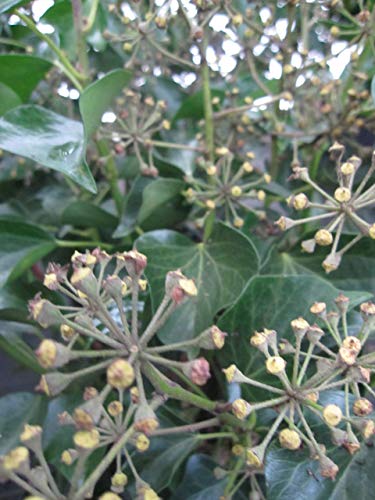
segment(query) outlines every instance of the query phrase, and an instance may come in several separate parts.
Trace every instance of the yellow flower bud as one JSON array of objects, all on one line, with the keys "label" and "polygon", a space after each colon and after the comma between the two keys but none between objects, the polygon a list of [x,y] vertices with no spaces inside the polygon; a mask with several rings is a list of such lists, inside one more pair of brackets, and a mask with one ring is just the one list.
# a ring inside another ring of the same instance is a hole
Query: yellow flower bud
[{"label": "yellow flower bud", "polygon": [[286,364],[285,360],[279,356],[271,356],[273,357],[269,357],[266,361],[266,367],[268,372],[276,375],[284,371]]},{"label": "yellow flower bud", "polygon": [[286,64],[283,68],[283,73],[287,75],[293,73],[294,69],[292,65],[290,64]]},{"label": "yellow flower bud", "polygon": [[315,241],[318,245],[323,246],[327,246],[331,245],[333,241],[333,239],[332,232],[331,234],[328,230],[322,229],[316,232],[314,236]]},{"label": "yellow flower bud", "polygon": [[228,154],[229,153],[229,149],[226,147],[219,147],[215,149],[215,153],[220,156],[224,156]]},{"label": "yellow flower bud", "polygon": [[85,450],[89,450],[95,448],[99,443],[100,435],[97,429],[93,429],[89,430],[82,430],[75,433],[73,437],[73,440],[76,447]]},{"label": "yellow flower bud", "polygon": [[326,406],[325,406],[323,410],[323,418],[327,424],[334,427],[338,425],[340,422],[342,418],[342,413],[341,408],[334,404],[330,404]]},{"label": "yellow flower bud", "polygon": [[348,202],[351,198],[351,193],[349,189],[345,187],[340,187],[335,190],[334,197],[337,201],[341,203]]},{"label": "yellow flower bud", "polygon": [[236,217],[233,222],[233,225],[237,228],[242,228],[244,224],[244,219],[240,218],[241,217]]},{"label": "yellow flower bud", "polygon": [[116,400],[109,403],[107,409],[110,416],[115,417],[123,413],[123,406],[121,402]]},{"label": "yellow flower bud", "polygon": [[39,363],[42,367],[47,369],[53,367],[56,361],[57,349],[56,345],[54,341],[49,339],[44,339],[41,343],[36,351],[36,353]]},{"label": "yellow flower bud", "polygon": [[118,472],[114,474],[111,479],[111,485],[117,488],[119,487],[122,488],[127,485],[128,481],[128,479],[127,475],[121,472]]},{"label": "yellow flower bud", "polygon": [[186,295],[191,297],[196,296],[197,296],[198,292],[195,284],[193,280],[185,278],[181,278],[178,283],[178,285]]},{"label": "yellow flower bud", "polygon": [[245,450],[243,446],[239,444],[235,444],[232,448],[231,450],[233,455],[238,456],[238,457],[243,455]]},{"label": "yellow flower bud", "polygon": [[263,467],[263,458],[259,453],[256,446],[256,448],[250,448],[246,449],[246,464],[257,469],[259,469]]},{"label": "yellow flower bud", "polygon": [[116,494],[112,492],[104,492],[99,498],[99,500],[121,500],[121,497]]},{"label": "yellow flower bud", "polygon": [[73,463],[74,459],[74,458],[69,450],[64,450],[61,455],[61,462],[68,466],[69,466]]},{"label": "yellow flower bud", "polygon": [[264,174],[264,181],[268,184],[270,183],[272,179],[271,175],[267,174]]},{"label": "yellow flower bud", "polygon": [[123,359],[117,359],[111,363],[107,370],[107,380],[109,384],[113,387],[117,389],[125,389],[131,386],[133,382],[135,377],[134,370],[131,364],[127,361]]},{"label": "yellow flower bud", "polygon": [[232,17],[232,21],[235,26],[238,26],[242,24],[243,22],[243,16],[241,14],[237,14]]},{"label": "yellow flower bud", "polygon": [[345,338],[342,343],[342,346],[348,349],[350,349],[358,353],[361,351],[362,347],[361,341],[356,337],[352,336],[349,336]]},{"label": "yellow flower bud", "polygon": [[318,401],[319,397],[319,393],[317,392],[311,392],[306,395],[305,398],[306,399],[308,400],[316,403]]},{"label": "yellow flower bud", "polygon": [[346,162],[342,164],[340,168],[341,173],[345,175],[350,175],[354,173],[355,169],[353,164],[349,162]]},{"label": "yellow flower bud", "polygon": [[295,430],[289,429],[283,429],[279,434],[279,439],[280,445],[284,448],[291,450],[297,450],[301,445],[301,439],[299,435]]},{"label": "yellow flower bud", "polygon": [[28,463],[29,459],[29,452],[26,447],[20,446],[10,451],[3,457],[3,461],[2,466],[7,471],[16,471],[23,465]]},{"label": "yellow flower bud", "polygon": [[304,193],[301,193],[293,197],[292,202],[293,206],[295,210],[301,210],[305,209],[308,205],[309,201],[307,197]]},{"label": "yellow flower bud", "polygon": [[231,188],[231,192],[232,196],[236,197],[240,197],[242,195],[242,191],[241,187],[236,185]]},{"label": "yellow flower bud", "polygon": [[369,227],[368,232],[369,236],[373,239],[375,239],[375,223],[374,223]]},{"label": "yellow flower bud", "polygon": [[339,27],[335,26],[333,26],[330,28],[330,32],[333,37],[335,37],[339,36],[340,32],[340,31]]},{"label": "yellow flower bud", "polygon": [[251,410],[251,406],[248,402],[243,399],[236,399],[232,404],[232,411],[233,413],[238,419],[243,420],[250,414]]},{"label": "yellow flower bud", "polygon": [[216,207],[216,205],[214,201],[212,200],[206,200],[205,204],[208,210],[214,210]]},{"label": "yellow flower bud", "polygon": [[207,167],[206,171],[207,175],[211,176],[216,175],[217,171],[217,167],[214,165],[209,165],[211,166]]},{"label": "yellow flower bud", "polygon": [[146,435],[142,433],[136,437],[135,445],[138,451],[141,452],[147,451],[150,445],[150,441]]},{"label": "yellow flower bud", "polygon": [[26,424],[24,427],[24,431],[21,433],[20,437],[20,441],[27,444],[27,443],[32,441],[36,439],[40,439],[40,437],[42,433],[42,429],[40,426],[34,425],[30,425]]},{"label": "yellow flower bud", "polygon": [[257,193],[257,197],[259,201],[264,201],[266,197],[266,194],[264,190],[259,190]]},{"label": "yellow flower bud", "polygon": [[373,407],[372,402],[365,398],[359,398],[354,402],[353,407],[353,411],[355,415],[362,417],[369,415],[373,411]]},{"label": "yellow flower bud", "polygon": [[246,161],[242,164],[242,166],[243,170],[247,173],[252,173],[254,171],[254,167],[253,166],[250,162]]},{"label": "yellow flower bud", "polygon": [[227,368],[222,370],[226,377],[227,381],[227,382],[231,383],[237,370],[237,369],[236,365],[232,364]]},{"label": "yellow flower bud", "polygon": [[65,341],[69,341],[75,334],[75,330],[73,328],[66,324],[62,324],[60,327],[60,333],[62,337]]},{"label": "yellow flower bud", "polygon": [[171,128],[171,124],[168,120],[164,120],[163,119],[162,124],[163,129],[168,130],[172,129]]}]

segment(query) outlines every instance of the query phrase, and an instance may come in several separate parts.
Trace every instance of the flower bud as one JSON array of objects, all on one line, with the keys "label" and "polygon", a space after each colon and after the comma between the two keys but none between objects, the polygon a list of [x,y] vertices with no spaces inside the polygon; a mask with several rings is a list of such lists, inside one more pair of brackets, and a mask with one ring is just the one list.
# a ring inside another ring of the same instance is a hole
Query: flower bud
[{"label": "flower bud", "polygon": [[310,312],[316,316],[324,318],[326,315],[326,303],[322,302],[315,302],[310,308]]},{"label": "flower bud", "polygon": [[185,363],[183,367],[183,372],[191,381],[197,385],[201,386],[206,384],[208,380],[211,376],[210,371],[210,367],[208,362],[205,358],[201,357],[194,360]]},{"label": "flower bud", "polygon": [[59,325],[64,322],[64,317],[56,306],[49,301],[41,298],[41,294],[39,292],[29,303],[29,310],[33,319],[39,323],[43,328],[46,328],[53,325]]},{"label": "flower bud", "polygon": [[281,339],[281,342],[279,342],[278,347],[280,353],[284,355],[291,354],[295,353],[295,347],[286,339]]},{"label": "flower bud", "polygon": [[361,351],[362,347],[361,341],[356,337],[352,336],[348,336],[343,340],[342,345],[345,348],[353,350],[357,354]]},{"label": "flower bud", "polygon": [[307,337],[309,341],[310,342],[314,344],[317,343],[324,334],[324,331],[316,325],[314,324],[309,327],[307,331]]},{"label": "flower bud", "polygon": [[361,382],[370,383],[371,374],[370,370],[361,366],[356,365],[351,367],[350,373],[353,378],[353,382]]},{"label": "flower bud", "polygon": [[232,411],[235,416],[240,420],[244,420],[250,413],[252,408],[251,409],[251,405],[248,402],[243,399],[236,399],[232,404]]},{"label": "flower bud", "polygon": [[115,417],[116,417],[122,414],[123,412],[123,406],[121,402],[116,400],[111,402],[110,402],[107,408],[107,410],[110,416]]},{"label": "flower bud", "polygon": [[67,341],[67,342],[71,340],[76,333],[74,329],[70,326],[66,324],[62,324],[60,327],[60,333],[63,340]]},{"label": "flower bud", "polygon": [[297,450],[301,445],[301,439],[298,433],[294,430],[286,428],[282,430],[279,434],[279,440],[281,447],[291,450]]},{"label": "flower bud", "polygon": [[78,449],[85,450],[91,450],[97,447],[99,443],[100,435],[97,429],[93,429],[89,430],[80,430],[74,434],[73,439],[75,445]]},{"label": "flower bud", "polygon": [[44,339],[40,344],[38,348],[35,352],[38,359],[39,364],[45,369],[56,368],[63,366],[69,362],[71,358],[71,352],[68,348],[63,345],[56,342],[50,339]]},{"label": "flower bud", "polygon": [[139,452],[143,452],[148,450],[150,445],[150,441],[148,437],[145,434],[141,433],[135,437],[135,441],[134,444],[136,448]]},{"label": "flower bud", "polygon": [[57,290],[59,283],[61,283],[65,280],[67,276],[68,266],[63,267],[58,264],[53,263],[49,263],[47,267],[46,274],[45,274],[43,283],[48,289],[53,290]]},{"label": "flower bud", "polygon": [[73,380],[72,376],[69,374],[65,374],[57,372],[42,375],[40,381],[38,385],[35,389],[40,392],[42,392],[51,397],[56,395],[63,391]]},{"label": "flower bud", "polygon": [[319,393],[317,392],[312,392],[305,395],[305,399],[311,401],[315,403],[318,401],[319,397]]},{"label": "flower bud", "polygon": [[291,207],[292,205],[294,209],[298,211],[303,210],[307,208],[309,204],[309,201],[307,197],[304,193],[298,193],[300,194],[291,197],[290,201]]},{"label": "flower bud", "polygon": [[148,435],[159,427],[159,423],[155,413],[153,409],[146,403],[141,403],[138,407],[135,413],[134,420],[134,426],[136,430]]},{"label": "flower bud", "polygon": [[135,278],[139,278],[142,273],[147,265],[147,257],[141,253],[136,250],[131,251],[116,255],[118,259],[124,261],[126,269],[130,277]]},{"label": "flower bud", "polygon": [[320,246],[328,246],[332,244],[333,240],[333,238],[332,233],[324,229],[321,229],[316,232],[314,236],[315,242]]},{"label": "flower bud", "polygon": [[340,294],[335,300],[335,302],[341,314],[345,314],[347,312],[350,300],[350,299],[342,294]]},{"label": "flower bud", "polygon": [[345,162],[341,165],[340,170],[343,175],[344,175],[348,176],[353,174],[355,170],[354,166],[352,163],[348,162]]},{"label": "flower bud", "polygon": [[260,332],[257,331],[251,336],[250,340],[250,344],[258,349],[264,354],[268,353],[268,346],[267,337],[264,331]]},{"label": "flower bud", "polygon": [[323,418],[325,422],[329,425],[334,427],[338,425],[340,422],[342,418],[342,413],[341,408],[334,404],[328,404],[330,405],[325,406],[323,410]]},{"label": "flower bud", "polygon": [[295,225],[295,221],[289,218],[282,216],[274,223],[278,226],[280,230],[285,231],[291,228]]},{"label": "flower bud", "polygon": [[7,453],[3,458],[2,466],[5,471],[12,472],[27,472],[29,469],[29,452],[27,448],[23,446],[19,446],[12,450]]},{"label": "flower bud", "polygon": [[126,474],[122,472],[116,472],[111,478],[111,482],[112,490],[117,493],[122,493],[124,489],[128,482],[128,478]]},{"label": "flower bud", "polygon": [[368,230],[368,234],[370,238],[375,239],[375,223],[374,223],[372,224],[371,224]]},{"label": "flower bud", "polygon": [[353,411],[355,415],[362,417],[369,415],[373,411],[373,407],[372,402],[365,398],[359,398],[354,402],[353,407]]},{"label": "flower bud", "polygon": [[345,146],[335,141],[333,145],[328,149],[328,151],[330,154],[330,158],[333,160],[340,160],[343,155],[345,150]]},{"label": "flower bud", "polygon": [[78,455],[77,451],[74,449],[69,449],[63,451],[60,458],[61,462],[68,466],[72,465],[76,459],[77,459]]},{"label": "flower bud", "polygon": [[334,193],[334,197],[336,200],[337,201],[341,203],[348,202],[351,198],[351,193],[349,189],[345,187],[340,187],[336,189]]},{"label": "flower bud", "polygon": [[96,299],[98,296],[98,283],[96,278],[91,268],[89,267],[80,267],[76,268],[70,280],[72,285],[80,292],[86,296],[90,298]]},{"label": "flower bud", "polygon": [[104,492],[99,498],[99,500],[121,500],[121,497],[116,494],[112,492]]},{"label": "flower bud", "polygon": [[86,266],[93,266],[96,264],[97,260],[96,256],[90,253],[91,252],[85,252],[87,253],[83,254],[77,251],[75,251],[71,258],[71,261],[75,267],[78,267],[83,265]]},{"label": "flower bud", "polygon": [[347,442],[348,438],[348,433],[345,431],[341,429],[336,428],[332,428],[331,431],[331,438],[334,445],[338,446],[342,446]]},{"label": "flower bud", "polygon": [[107,380],[108,384],[117,389],[125,389],[131,386],[134,381],[135,376],[133,367],[129,362],[123,359],[117,359],[110,364],[107,370]]},{"label": "flower bud", "polygon": [[235,217],[233,221],[233,223],[234,227],[238,228],[242,228],[243,227],[245,222],[244,219],[243,219],[239,217]]},{"label": "flower bud", "polygon": [[138,387],[132,387],[130,390],[130,394],[131,400],[133,404],[138,404],[139,400],[139,391]]},{"label": "flower bud", "polygon": [[354,426],[360,431],[362,435],[365,439],[370,439],[368,438],[372,437],[375,432],[375,424],[373,420],[361,419],[359,420],[354,422]]},{"label": "flower bud", "polygon": [[263,468],[264,455],[264,451],[263,447],[260,445],[255,447],[246,449],[246,463],[247,465],[256,469],[260,469]]},{"label": "flower bud", "polygon": [[325,259],[322,264],[323,268],[324,268],[327,274],[335,270],[339,267],[341,260],[341,256],[337,254],[329,254]]},{"label": "flower bud", "polygon": [[240,370],[236,367],[237,366],[233,364],[226,368],[227,369],[222,369],[222,370],[225,375],[226,379],[228,383],[232,383],[237,382],[238,377],[244,377]]},{"label": "flower bud", "polygon": [[313,253],[315,249],[316,244],[315,239],[310,239],[308,240],[302,241],[301,246],[302,250],[307,253]]},{"label": "flower bud", "polygon": [[227,335],[227,333],[220,330],[217,326],[213,325],[202,333],[199,337],[198,347],[209,350],[214,349],[223,349],[225,342],[225,338]]},{"label": "flower bud", "polygon": [[347,438],[343,445],[349,452],[352,455],[359,451],[360,447],[360,444],[357,438],[354,433],[350,427],[347,434]]},{"label": "flower bud", "polygon": [[239,444],[235,444],[232,448],[231,450],[233,455],[238,457],[243,456],[245,450],[244,446],[243,446]]},{"label": "flower bud", "polygon": [[375,317],[375,304],[369,301],[361,304],[360,307],[361,314],[364,321],[369,320],[367,319],[371,318]]},{"label": "flower bud", "polygon": [[136,490],[137,495],[135,500],[159,500],[160,498],[156,493],[148,484],[143,483],[139,485],[137,485]]},{"label": "flower bud", "polygon": [[24,429],[20,436],[20,441],[26,446],[34,452],[38,452],[42,450],[41,435],[42,437],[42,427],[35,425],[31,425],[25,424]]},{"label": "flower bud", "polygon": [[127,284],[116,275],[109,275],[103,282],[103,288],[108,294],[111,298],[121,300],[123,296],[127,290]]},{"label": "flower bud", "polygon": [[240,186],[239,186],[236,185],[231,188],[231,193],[233,197],[240,197],[242,194],[242,190]]},{"label": "flower bud", "polygon": [[273,357],[269,357],[266,361],[266,367],[268,372],[272,374],[277,375],[283,372],[284,372],[286,364],[285,360],[279,356],[271,356]]},{"label": "flower bud", "polygon": [[335,479],[337,474],[339,470],[339,468],[331,459],[326,456],[319,458],[320,470],[321,475],[326,478],[329,478],[333,480]]},{"label": "flower bud", "polygon": [[100,394],[93,398],[90,399],[74,410],[73,417],[75,424],[78,429],[90,430],[99,422],[102,412],[102,405],[104,397]]},{"label": "flower bud", "polygon": [[293,330],[295,335],[299,338],[302,339],[306,333],[310,325],[309,324],[304,318],[300,317],[298,317],[298,318],[291,321],[291,326]]}]

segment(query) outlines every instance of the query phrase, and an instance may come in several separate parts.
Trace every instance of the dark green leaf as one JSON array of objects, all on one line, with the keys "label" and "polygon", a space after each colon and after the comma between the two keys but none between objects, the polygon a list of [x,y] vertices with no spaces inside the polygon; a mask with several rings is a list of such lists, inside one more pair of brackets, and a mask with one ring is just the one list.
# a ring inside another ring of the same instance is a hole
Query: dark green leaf
[{"label": "dark green leaf", "polygon": [[[176,179],[158,179],[150,184],[143,190],[143,202],[138,217],[138,221],[140,225],[150,217],[161,206],[165,206],[180,194],[184,186],[184,182]],[[173,207],[171,207],[172,211]]]},{"label": "dark green leaf", "polygon": [[114,97],[118,96],[123,88],[128,84],[132,76],[132,72],[121,69],[116,69],[90,85],[84,90],[80,98],[79,105],[85,129],[86,137],[90,137],[100,124],[103,113],[108,110]]},{"label": "dark green leaf", "polygon": [[22,104],[20,97],[8,86],[0,82],[0,115],[2,115],[9,110]]},{"label": "dark green leaf", "polygon": [[44,371],[38,363],[33,351],[27,343],[22,339],[22,335],[26,333],[34,333],[34,328],[30,325],[22,324],[9,321],[0,321],[0,348],[21,365],[25,366],[37,373],[43,373]]},{"label": "dark green leaf", "polygon": [[[190,339],[212,323],[215,315],[220,309],[233,303],[244,288],[247,282],[258,270],[258,256],[251,242],[239,232],[219,222],[215,227],[211,237],[206,243],[195,244],[185,236],[175,232],[165,230],[146,233],[137,240],[137,248],[148,256],[149,262],[146,273],[150,283],[152,301],[154,310],[160,302],[164,293],[164,282],[166,273],[171,270],[179,268],[189,277],[195,279],[198,290],[198,296],[190,300],[179,308],[177,315],[172,315],[170,319],[159,334],[163,341],[168,342],[175,340],[177,330],[179,340]],[[174,323],[177,316],[179,324]]]},{"label": "dark green leaf", "polygon": [[16,54],[4,54],[0,56],[0,82],[6,85],[16,93],[23,102],[26,102],[29,98],[31,93],[39,82],[49,70],[52,65],[49,61],[35,56]]},{"label": "dark green leaf", "polygon": [[95,182],[89,169],[84,159],[85,145],[83,127],[81,123],[62,116],[38,106],[26,105],[12,109],[0,119],[0,147],[5,150],[28,158],[67,176],[91,192],[96,192]]},{"label": "dark green leaf", "polygon": [[93,227],[105,230],[113,230],[116,226],[117,222],[117,218],[103,209],[88,202],[82,201],[77,201],[69,205],[62,213],[62,224],[70,224],[79,227]]},{"label": "dark green leaf", "polygon": [[[175,115],[173,120],[178,120],[184,118],[192,118],[196,120],[203,118],[204,114],[204,99],[203,90],[201,90],[190,96],[185,99]],[[212,98],[214,97],[218,97],[222,100],[225,95],[225,91],[212,89],[211,94]]]},{"label": "dark green leaf", "polygon": [[38,227],[22,222],[0,219],[0,238],[1,242],[0,253],[0,285],[2,285],[8,280],[12,280],[19,276],[41,258],[51,252],[56,246],[55,240],[47,233]]},{"label": "dark green leaf", "polygon": [[23,430],[25,424],[42,424],[47,408],[45,397],[24,392],[19,392],[0,397],[0,454],[2,455],[14,447],[19,443],[19,436]]}]

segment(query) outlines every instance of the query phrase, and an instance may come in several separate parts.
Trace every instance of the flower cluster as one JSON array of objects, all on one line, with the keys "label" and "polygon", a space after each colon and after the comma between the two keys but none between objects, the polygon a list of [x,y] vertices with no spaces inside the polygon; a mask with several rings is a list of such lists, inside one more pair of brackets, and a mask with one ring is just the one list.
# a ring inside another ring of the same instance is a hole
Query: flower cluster
[{"label": "flower cluster", "polygon": [[[43,327],[59,326],[63,342],[45,338],[36,351],[40,366],[49,371],[42,376],[38,389],[51,397],[58,394],[74,381],[101,371],[106,371],[106,383],[100,391],[90,385],[84,390],[83,403],[70,414],[65,412],[60,415],[60,425],[73,425],[76,431],[73,437],[74,447],[63,452],[61,459],[68,467],[76,462],[75,472],[72,477],[70,498],[79,499],[92,496],[96,482],[112,462],[116,460],[116,472],[112,478],[111,492],[99,498],[103,500],[117,499],[129,480],[123,471],[125,464],[132,471],[139,499],[158,499],[157,494],[138,475],[128,448],[141,453],[148,449],[151,437],[160,433],[168,433],[169,429],[160,429],[156,409],[166,401],[165,387],[190,393],[167,376],[170,369],[188,384],[204,385],[210,377],[210,366],[204,357],[183,361],[166,358],[164,354],[173,351],[187,351],[192,348],[222,349],[226,334],[215,326],[211,326],[194,339],[169,345],[150,346],[151,341],[165,322],[181,304],[196,297],[197,291],[194,281],[184,276],[180,270],[169,272],[166,277],[164,298],[149,323],[143,326],[138,317],[140,302],[139,294],[148,286],[142,275],[147,264],[147,257],[135,250],[111,256],[99,249],[83,254],[76,251],[72,257],[72,274],[67,266],[49,264],[43,283],[47,288],[63,293],[69,301],[68,305],[58,306],[38,295],[30,302],[30,311],[33,319]],[[11,451],[1,459],[1,475],[14,481],[32,494],[54,499],[67,498],[58,488],[40,447],[42,428],[27,425],[20,438],[23,445]],[[87,480],[83,482],[84,464],[94,450],[111,446],[105,458]],[[90,364],[77,370],[63,373],[56,370],[76,360],[90,360]],[[34,452],[39,465],[31,469],[28,450]],[[145,380],[158,392],[150,397],[146,395]]]},{"label": "flower cluster", "polygon": [[198,175],[187,178],[190,186],[184,193],[187,200],[194,205],[195,209],[194,213],[198,218],[199,225],[203,225],[207,216],[214,211],[221,213],[227,223],[231,223],[239,229],[244,225],[244,219],[238,214],[246,211],[254,212],[259,218],[265,218],[265,212],[252,207],[249,202],[253,200],[264,201],[266,196],[265,191],[256,188],[263,184],[267,184],[272,180],[268,174],[259,175],[254,179],[255,169],[252,163],[255,157],[254,152],[247,152],[245,161],[239,166],[235,165],[233,154],[225,147],[216,148],[216,153],[219,158],[215,164],[200,160]]},{"label": "flower cluster", "polygon": [[117,106],[115,110],[116,119],[113,124],[101,127],[100,135],[109,139],[114,143],[115,150],[117,154],[123,154],[131,150],[136,157],[139,163],[141,173],[145,175],[154,176],[158,176],[158,171],[153,162],[153,149],[155,145],[163,146],[162,141],[153,141],[152,137],[161,130],[169,130],[171,125],[169,121],[162,117],[167,105],[163,100],[156,101],[150,96],[143,98],[140,94],[129,89],[126,89],[122,97],[117,98],[116,102]]},{"label": "flower cluster", "polygon": [[[373,153],[372,162],[358,186],[354,187],[355,176],[362,163],[360,158],[353,156],[344,161],[343,156],[346,148],[336,141],[329,149],[331,158],[335,160],[338,185],[332,196],[324,189],[311,179],[307,168],[303,168],[294,165],[292,178],[304,181],[317,193],[323,197],[322,203],[311,202],[304,192],[291,196],[288,200],[288,204],[296,210],[300,211],[310,208],[323,212],[306,218],[295,220],[282,216],[276,223],[283,231],[301,224],[328,219],[330,221],[315,233],[314,238],[303,241],[302,248],[305,252],[313,253],[317,245],[330,247],[330,252],[322,264],[327,273],[335,270],[339,267],[343,254],[365,236],[375,239],[375,223],[369,223],[359,215],[363,209],[368,208],[374,205],[375,183],[365,189],[375,170],[375,152]],[[339,248],[340,240],[345,228],[354,228],[358,234],[352,238],[350,242]]]},{"label": "flower cluster", "polygon": [[[264,401],[251,403],[243,399],[237,399],[232,404],[232,411],[240,419],[244,419],[253,412],[267,408],[275,411],[276,417],[262,442],[256,446],[235,448],[236,453],[243,455],[249,468],[258,470],[263,468],[267,447],[278,430],[278,439],[281,447],[290,450],[298,450],[303,446],[310,450],[311,458],[319,461],[322,476],[334,479],[340,468],[327,456],[325,444],[319,442],[311,425],[311,417],[316,418],[329,429],[334,444],[345,448],[349,453],[354,454],[359,450],[360,444],[357,434],[368,440],[374,433],[375,425],[372,415],[373,407],[371,401],[364,396],[362,390],[374,397],[375,393],[370,384],[371,373],[375,368],[375,357],[373,353],[365,354],[365,344],[370,334],[375,328],[375,304],[370,302],[361,304],[362,326],[356,335],[349,335],[347,324],[348,298],[340,294],[335,301],[338,310],[328,312],[326,304],[322,302],[313,303],[310,310],[320,324],[310,324],[302,317],[294,319],[291,324],[294,336],[294,342],[283,339],[279,342],[276,331],[266,329],[255,333],[250,339],[251,345],[259,350],[265,357],[265,364],[267,372],[275,377],[275,384],[261,383],[246,376],[234,364],[223,370],[228,381],[260,388],[273,395]],[[342,407],[330,392],[325,391],[342,389],[345,403]],[[323,343],[322,338],[326,335],[330,335],[330,342]],[[325,404],[319,404],[319,400],[325,399]],[[279,430],[284,422],[285,426]]]}]

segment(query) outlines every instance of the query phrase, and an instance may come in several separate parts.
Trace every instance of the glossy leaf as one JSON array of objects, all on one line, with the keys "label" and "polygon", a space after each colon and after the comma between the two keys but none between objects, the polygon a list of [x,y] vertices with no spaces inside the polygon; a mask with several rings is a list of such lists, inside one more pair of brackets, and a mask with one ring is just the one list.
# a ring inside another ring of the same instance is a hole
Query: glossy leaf
[{"label": "glossy leaf", "polygon": [[9,110],[22,104],[20,97],[8,86],[0,82],[0,116],[7,112]]},{"label": "glossy leaf", "polygon": [[[179,340],[192,338],[213,322],[215,314],[222,308],[230,305],[240,294],[248,281],[258,270],[258,256],[250,240],[237,231],[219,222],[215,227],[211,237],[207,243],[196,244],[186,237],[178,233],[166,230],[147,233],[139,238],[136,243],[137,248],[148,256],[149,262],[146,271],[146,275],[150,282],[153,307],[155,309],[160,302],[164,293],[164,280],[167,272],[179,268],[187,276],[195,279],[198,290],[198,296],[190,300],[179,308],[177,316],[174,313],[158,335],[165,342],[175,341],[177,330]],[[176,326],[175,319],[178,315],[178,323]]]},{"label": "glossy leaf", "polygon": [[0,148],[10,152],[30,159],[65,175],[89,191],[96,192],[95,182],[89,169],[84,159],[84,136],[83,127],[81,123],[62,116],[38,106],[26,105],[12,109],[0,119]]},{"label": "glossy leaf", "polygon": [[52,67],[52,63],[42,58],[30,55],[16,54],[2,54],[0,57],[0,82],[6,85],[16,93],[23,102],[26,102],[29,98],[31,93],[39,82]]},{"label": "glossy leaf", "polygon": [[16,7],[29,3],[29,0],[0,0],[0,14],[2,14]]},{"label": "glossy leaf", "polygon": [[63,224],[70,224],[79,227],[93,227],[105,230],[113,230],[116,226],[117,222],[117,218],[101,208],[88,202],[82,201],[77,201],[70,204],[63,212],[61,217]]},{"label": "glossy leaf", "polygon": [[41,396],[25,392],[19,392],[0,397],[0,455],[6,454],[9,450],[18,445],[19,441],[19,436],[23,429],[25,424],[40,424],[43,422],[47,407],[45,398]]},{"label": "glossy leaf", "polygon": [[[174,179],[158,179],[147,186],[143,193],[143,202],[138,216],[138,220],[140,225],[145,221],[161,206],[165,206],[180,194],[185,184],[181,181]],[[169,206],[172,211],[174,206]]]},{"label": "glossy leaf", "polygon": [[6,281],[14,279],[19,276],[41,258],[51,252],[56,246],[55,240],[47,233],[38,227],[22,222],[0,219],[0,239],[1,243],[0,250],[0,285],[3,285]]},{"label": "glossy leaf", "polygon": [[122,89],[128,84],[132,76],[132,72],[122,69],[116,69],[90,85],[84,90],[80,98],[79,105],[85,129],[86,137],[90,137],[101,123],[101,118],[104,112],[108,110],[114,98],[120,94]]},{"label": "glossy leaf", "polygon": [[33,333],[34,329],[31,325],[22,324],[9,321],[0,321],[0,348],[21,365],[27,367],[37,373],[43,373],[44,371],[39,364],[33,351],[29,345],[22,339],[22,335],[26,333]]}]

